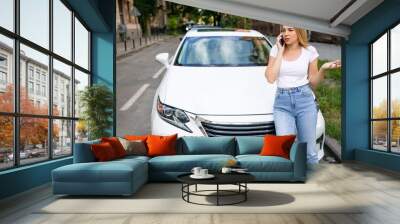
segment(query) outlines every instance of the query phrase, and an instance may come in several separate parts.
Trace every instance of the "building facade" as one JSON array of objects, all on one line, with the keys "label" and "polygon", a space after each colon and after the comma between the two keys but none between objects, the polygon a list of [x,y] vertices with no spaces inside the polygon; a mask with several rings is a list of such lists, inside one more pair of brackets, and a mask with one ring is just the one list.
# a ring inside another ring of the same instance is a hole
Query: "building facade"
[{"label": "building facade", "polygon": [[[20,58],[20,92],[21,94],[20,101],[30,101],[21,103],[20,109],[22,113],[33,114],[39,113],[40,114],[47,113],[49,106],[49,96],[53,95],[53,114],[60,117],[70,117],[72,112],[72,76],[54,68],[53,77],[53,93],[49,95],[49,79],[50,79],[48,66],[32,58],[25,55],[25,52],[21,51]],[[13,96],[12,92],[15,86],[13,70],[14,59],[12,47],[0,41],[0,96],[6,97]],[[62,153],[63,145],[68,145],[69,149],[72,141],[71,130],[71,123],[61,119],[56,121],[52,124],[58,131],[56,138],[53,138],[53,144],[61,151],[57,153]],[[5,104],[14,100],[12,99],[7,99],[0,102],[1,107],[11,106]],[[75,104],[79,105],[79,97],[77,97]],[[79,80],[75,80],[75,85],[79,84]],[[76,110],[78,117],[81,110]],[[10,91],[9,95],[5,95]]]}]

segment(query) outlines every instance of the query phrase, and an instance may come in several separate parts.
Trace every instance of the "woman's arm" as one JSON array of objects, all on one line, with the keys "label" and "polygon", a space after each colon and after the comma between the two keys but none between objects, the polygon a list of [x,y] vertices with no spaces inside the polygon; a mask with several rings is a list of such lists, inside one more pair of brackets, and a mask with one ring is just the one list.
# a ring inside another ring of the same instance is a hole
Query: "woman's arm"
[{"label": "woman's arm", "polygon": [[318,68],[317,64],[318,62],[318,58],[316,58],[310,63],[309,64],[308,75],[308,79],[310,83],[312,88],[315,89],[318,83],[324,78],[325,72],[321,67],[319,71]]},{"label": "woman's arm", "polygon": [[[284,46],[280,45],[279,42],[279,41],[276,42],[278,42],[276,45],[278,49],[278,51],[276,57],[274,57],[270,56],[269,59],[267,68],[265,72],[265,76],[268,82],[272,84],[273,83],[275,82],[278,76],[280,69],[280,68],[282,61],[284,49]],[[277,38],[278,41],[279,40],[280,36],[278,36]]]},{"label": "woman's arm", "polygon": [[332,62],[327,62],[322,65],[318,71],[318,64],[317,66],[318,60],[318,58],[317,58],[313,60],[313,61],[309,63],[308,76],[309,81],[313,89],[314,89],[317,87],[318,83],[322,81],[324,78],[326,70],[338,68],[342,67],[341,66],[341,62],[340,60],[330,61]]}]

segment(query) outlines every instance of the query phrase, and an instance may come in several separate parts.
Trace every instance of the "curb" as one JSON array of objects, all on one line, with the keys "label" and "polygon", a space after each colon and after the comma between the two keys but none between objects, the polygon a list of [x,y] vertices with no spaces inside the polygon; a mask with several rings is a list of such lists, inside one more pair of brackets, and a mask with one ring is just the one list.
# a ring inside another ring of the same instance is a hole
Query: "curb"
[{"label": "curb", "polygon": [[336,161],[341,162],[342,162],[341,157],[341,145],[337,140],[326,135],[325,138],[325,145],[332,153],[335,158]]}]

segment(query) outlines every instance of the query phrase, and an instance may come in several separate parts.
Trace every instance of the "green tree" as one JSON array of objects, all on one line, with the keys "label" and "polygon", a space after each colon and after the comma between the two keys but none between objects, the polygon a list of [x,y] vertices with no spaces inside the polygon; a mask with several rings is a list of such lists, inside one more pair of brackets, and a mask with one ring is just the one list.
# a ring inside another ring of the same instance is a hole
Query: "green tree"
[{"label": "green tree", "polygon": [[167,26],[168,32],[172,34],[176,34],[178,30],[179,26],[179,16],[175,15],[172,15],[168,17]]},{"label": "green tree", "polygon": [[139,15],[139,22],[143,30],[146,35],[150,35],[150,19],[155,13],[157,8],[156,7],[156,0],[135,0],[134,3],[137,9],[140,11],[141,15],[140,17]]}]

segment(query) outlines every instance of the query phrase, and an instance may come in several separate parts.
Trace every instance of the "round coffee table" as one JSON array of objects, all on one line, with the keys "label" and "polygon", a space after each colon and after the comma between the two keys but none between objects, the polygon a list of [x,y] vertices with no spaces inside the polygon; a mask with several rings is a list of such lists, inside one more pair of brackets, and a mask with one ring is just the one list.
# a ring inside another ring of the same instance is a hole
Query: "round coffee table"
[{"label": "round coffee table", "polygon": [[[247,200],[247,193],[249,190],[246,184],[255,180],[255,178],[253,175],[246,173],[230,173],[226,174],[218,173],[213,174],[215,177],[211,179],[195,179],[190,177],[191,173],[186,174],[178,175],[177,180],[182,183],[181,192],[182,190],[182,199],[187,202],[190,203],[202,205],[217,205],[217,206],[238,204]],[[216,204],[207,204],[197,203],[190,200],[190,196],[216,197]],[[231,197],[234,196],[240,196],[239,200],[229,203],[220,203],[221,197]],[[198,190],[196,185],[216,185],[216,190]],[[228,190],[220,189],[220,185],[234,185],[238,186],[238,190]],[[190,186],[194,186],[192,185],[196,186],[194,191],[190,191]],[[206,194],[204,193],[215,192],[215,194]]]}]

